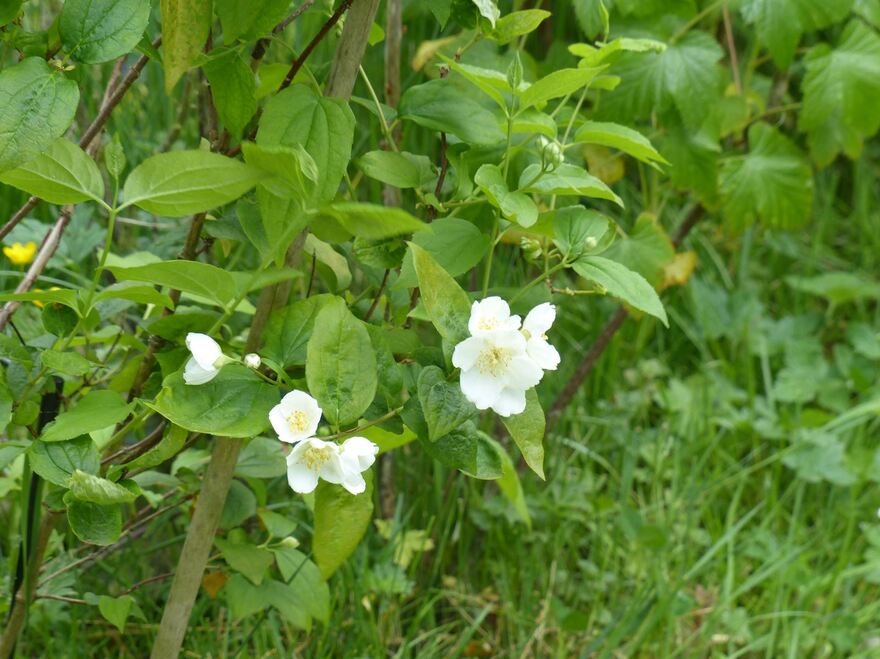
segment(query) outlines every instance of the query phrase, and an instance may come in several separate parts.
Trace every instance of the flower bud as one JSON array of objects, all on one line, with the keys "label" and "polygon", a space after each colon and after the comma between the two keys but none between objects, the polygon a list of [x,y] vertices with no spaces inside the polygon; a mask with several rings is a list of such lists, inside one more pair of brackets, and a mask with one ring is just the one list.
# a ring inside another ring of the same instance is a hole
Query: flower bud
[{"label": "flower bud", "polygon": [[533,262],[540,258],[542,254],[542,247],[540,242],[536,238],[523,237],[520,241],[520,247],[523,252],[525,257],[528,261]]},{"label": "flower bud", "polygon": [[594,236],[590,236],[585,239],[584,244],[585,249],[591,250],[596,248],[598,244],[598,240]]},{"label": "flower bud", "polygon": [[559,167],[564,162],[564,154],[559,144],[554,141],[549,140],[543,136],[538,136],[538,144],[543,164],[545,169],[552,171]]},{"label": "flower bud", "polygon": [[255,353],[250,353],[244,356],[244,365],[252,369],[256,369],[260,367],[261,363],[261,359],[259,355]]},{"label": "flower bud", "polygon": [[290,536],[285,538],[280,541],[280,546],[291,549],[296,549],[300,544],[298,540],[294,536]]}]

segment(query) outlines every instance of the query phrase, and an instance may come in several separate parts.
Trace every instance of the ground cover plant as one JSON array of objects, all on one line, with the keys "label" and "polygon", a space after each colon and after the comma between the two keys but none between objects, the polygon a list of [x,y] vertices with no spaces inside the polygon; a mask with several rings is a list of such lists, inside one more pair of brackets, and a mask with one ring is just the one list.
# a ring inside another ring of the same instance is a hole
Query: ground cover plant
[{"label": "ground cover plant", "polygon": [[873,0],[576,0],[570,1],[176,0],[14,0],[0,4],[0,236],[3,242],[0,332],[0,656],[872,656],[880,643],[876,603],[880,569],[878,421],[880,193],[876,134],[880,126],[880,3]]}]

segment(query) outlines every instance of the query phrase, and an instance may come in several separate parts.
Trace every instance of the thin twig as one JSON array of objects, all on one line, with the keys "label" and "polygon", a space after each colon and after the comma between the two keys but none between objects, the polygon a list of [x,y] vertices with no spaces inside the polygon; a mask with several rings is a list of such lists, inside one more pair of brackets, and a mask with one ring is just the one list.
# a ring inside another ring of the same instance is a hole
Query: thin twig
[{"label": "thin twig", "polygon": [[373,300],[371,305],[365,315],[363,319],[364,322],[368,322],[376,308],[384,290],[388,280],[390,272],[390,269],[386,269],[381,283]]},{"label": "thin twig", "polygon": [[342,16],[351,6],[353,0],[343,0],[339,6],[321,28],[298,57],[294,61],[278,91],[281,91],[289,86],[312,52],[325,37]]},{"label": "thin twig", "polygon": [[174,574],[173,572],[167,572],[157,575],[155,575],[138,582],[120,593],[119,597],[127,595],[144,586],[154,582],[166,579]]},{"label": "thin twig", "polygon": [[739,68],[737,52],[734,37],[731,18],[728,3],[724,2],[722,9],[723,20],[726,40],[731,62],[731,68],[737,94],[741,96],[743,93],[743,88]]}]

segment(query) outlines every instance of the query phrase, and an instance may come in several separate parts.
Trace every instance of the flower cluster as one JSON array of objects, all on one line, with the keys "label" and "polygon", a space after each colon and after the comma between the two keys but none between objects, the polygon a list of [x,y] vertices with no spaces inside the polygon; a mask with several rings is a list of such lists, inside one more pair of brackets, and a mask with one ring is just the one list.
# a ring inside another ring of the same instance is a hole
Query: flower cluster
[{"label": "flower cluster", "polygon": [[[269,414],[269,420],[280,441],[294,445],[287,457],[288,482],[291,488],[298,493],[309,493],[315,490],[320,478],[332,483],[341,485],[353,495],[364,493],[366,486],[362,473],[373,465],[379,447],[364,437],[350,437],[342,445],[314,437],[323,413],[315,399],[304,391],[294,390],[285,395]],[[189,385],[204,384],[214,379],[223,365],[237,361],[224,355],[218,343],[205,334],[188,333],[185,344],[192,354],[184,368],[184,382]],[[259,368],[261,361],[258,355],[251,353],[243,357],[243,363],[250,368]]]},{"label": "flower cluster", "polygon": [[554,305],[544,303],[532,309],[523,322],[518,315],[511,315],[509,305],[501,297],[494,296],[473,303],[468,328],[471,336],[455,346],[452,359],[453,365],[461,369],[460,386],[465,396],[481,410],[490,409],[505,417],[523,412],[526,405],[525,392],[539,383],[545,370],[555,370],[560,362],[559,354],[548,341],[546,334],[555,320],[556,313]]}]

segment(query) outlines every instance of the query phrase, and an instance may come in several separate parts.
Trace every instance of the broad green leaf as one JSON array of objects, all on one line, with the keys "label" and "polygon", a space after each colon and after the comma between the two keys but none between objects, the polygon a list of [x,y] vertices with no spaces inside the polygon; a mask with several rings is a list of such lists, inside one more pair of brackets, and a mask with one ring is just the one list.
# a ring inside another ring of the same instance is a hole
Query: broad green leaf
[{"label": "broad green leaf", "polygon": [[73,204],[89,199],[103,201],[104,189],[103,180],[96,164],[81,148],[64,138],[58,138],[44,151],[18,168],[7,171],[0,176],[0,182],[13,186],[53,204]]},{"label": "broad green leaf", "polygon": [[494,440],[490,440],[494,445],[497,453],[501,460],[502,474],[500,478],[496,481],[499,488],[506,499],[510,502],[520,519],[531,529],[531,517],[526,503],[524,494],[520,480],[517,471],[513,462],[505,450]]},{"label": "broad green leaf", "polygon": [[583,0],[574,4],[575,16],[579,26],[587,38],[592,40],[601,34],[608,34],[609,30],[609,15],[604,0]]},{"label": "broad green leaf", "polygon": [[260,585],[274,561],[273,553],[267,549],[250,544],[245,537],[242,541],[217,537],[214,542],[227,564],[233,569],[242,574],[256,585]]},{"label": "broad green leaf", "polygon": [[246,142],[241,145],[247,163],[266,172],[267,176],[261,183],[261,187],[273,194],[282,198],[297,197],[301,199],[307,197],[320,177],[316,164],[309,153],[299,144],[292,147],[279,145],[265,146],[250,142]]},{"label": "broad green leaf", "polygon": [[245,438],[259,435],[268,425],[268,412],[280,400],[276,388],[262,380],[248,368],[233,363],[222,368],[217,376],[208,383],[196,386],[184,384],[181,372],[173,373],[165,379],[163,388],[154,402],[145,404],[175,424],[190,431],[224,436]]},{"label": "broad green leaf", "polygon": [[71,476],[67,484],[71,496],[78,501],[104,505],[133,502],[137,496],[125,487],[114,482],[77,469]]},{"label": "broad green leaf", "polygon": [[[304,210],[299,199],[281,197],[272,193],[260,184],[256,192],[259,221],[263,231],[260,238],[245,226],[241,206],[245,204],[253,206],[248,200],[241,200],[237,206],[237,213],[244,229],[249,238],[265,255],[275,259],[276,263],[282,262],[289,246],[308,224],[309,216]],[[260,240],[265,240],[265,246],[261,245]]]},{"label": "broad green leaf", "polygon": [[575,141],[606,146],[620,150],[643,162],[649,163],[656,162],[668,164],[665,158],[651,145],[650,141],[637,131],[622,125],[614,123],[588,121],[583,123],[576,133]]},{"label": "broad green leaf", "polygon": [[80,540],[87,543],[102,546],[107,546],[116,542],[121,534],[122,528],[122,512],[120,504],[104,505],[79,501],[65,497],[68,521],[71,529]]},{"label": "broad green leaf", "polygon": [[400,117],[414,122],[426,128],[452,134],[469,144],[496,144],[504,140],[505,134],[501,129],[499,119],[492,112],[481,105],[470,95],[447,80],[439,79],[408,88],[403,94],[399,107]]},{"label": "broad green leaf", "polygon": [[128,282],[119,282],[104,289],[95,295],[94,301],[117,299],[127,300],[141,304],[154,305],[162,308],[173,309],[174,305],[173,301],[167,294],[159,292],[151,286],[134,285]]},{"label": "broad green leaf", "polygon": [[536,81],[519,95],[520,103],[520,109],[524,110],[533,106],[538,106],[552,99],[564,97],[579,91],[593,80],[602,71],[604,67],[596,68],[585,67],[577,68],[559,69]]},{"label": "broad green leaf", "polygon": [[560,250],[567,260],[571,261],[586,253],[600,253],[613,241],[615,237],[613,220],[597,211],[577,205],[558,209],[554,212],[553,219],[554,243]]},{"label": "broad green leaf", "polygon": [[794,289],[825,298],[833,304],[841,304],[862,299],[875,299],[880,297],[880,283],[852,272],[827,272],[812,276],[789,276],[785,278],[786,283]]},{"label": "broad green leaf", "polygon": [[141,39],[149,21],[150,3],[139,0],[104,0],[98,3],[91,0],[66,0],[62,8],[58,23],[58,28],[64,50],[74,60],[89,64],[105,62],[115,59],[133,50]]},{"label": "broad green leaf", "polygon": [[402,152],[376,150],[368,152],[359,158],[357,162],[366,175],[387,184],[403,189],[420,188],[429,182],[434,175],[430,159],[425,156]]},{"label": "broad green leaf", "polygon": [[550,115],[532,108],[517,114],[513,120],[511,127],[513,133],[539,134],[551,139],[556,139],[558,131],[555,120]]},{"label": "broad green leaf", "polygon": [[500,16],[500,11],[495,0],[471,0],[472,2],[477,8],[481,16],[487,19],[494,29]]},{"label": "broad green leaf", "polygon": [[[12,419],[12,413],[14,398],[12,391],[9,387],[6,368],[0,374],[0,432],[4,431]],[[14,452],[14,440],[8,440],[0,446],[0,469],[4,468],[7,460],[11,461],[18,453],[9,457],[9,452],[4,458],[4,448],[11,444]],[[21,453],[29,444],[25,443],[21,445]]]},{"label": "broad green leaf", "polygon": [[56,372],[80,377],[96,366],[77,352],[62,352],[50,349],[47,349],[40,353],[41,365]]},{"label": "broad green leaf", "polygon": [[[488,249],[490,238],[482,232],[471,222],[454,217],[446,217],[434,221],[431,225],[433,230],[421,232],[414,235],[412,242],[422,248],[435,260],[437,264],[451,276],[456,277],[469,271],[482,260]],[[408,251],[403,262],[400,275],[394,285],[394,289],[418,287],[418,282],[413,265],[412,252]]]},{"label": "broad green leaf", "polygon": [[[620,37],[605,43],[599,48],[583,43],[575,43],[568,46],[569,52],[581,59],[581,65],[592,66],[615,62],[623,52],[633,52],[637,53],[654,52],[660,53],[666,50],[667,45],[663,42],[648,38],[638,38]],[[603,29],[607,33],[607,24]]]},{"label": "broad green leaf", "polygon": [[225,501],[219,522],[219,528],[230,529],[241,526],[245,521],[256,515],[257,501],[254,492],[248,487],[238,480],[233,480]]},{"label": "broad green leaf", "polygon": [[[210,84],[212,97],[220,121],[234,138],[239,138],[256,111],[257,103],[255,98],[256,84],[252,70],[239,51],[229,51],[221,56],[206,62],[202,68]],[[243,4],[235,1],[236,5]]]},{"label": "broad green leaf", "polygon": [[448,382],[445,375],[441,369],[435,366],[428,366],[421,371],[418,380],[418,396],[428,428],[428,440],[434,441],[456,429],[466,421],[477,413],[475,406],[465,398],[458,384]]},{"label": "broad green leaf", "polygon": [[359,495],[351,495],[340,486],[330,484],[323,481],[319,484],[315,495],[313,549],[314,557],[323,579],[329,578],[346,559],[352,554],[369,526],[373,511],[373,486],[372,471],[364,472],[367,485],[366,491]]},{"label": "broad green leaf", "polygon": [[0,26],[2,26],[13,21],[19,14],[24,0],[0,0]]},{"label": "broad green leaf", "polygon": [[50,290],[40,291],[33,291],[25,293],[10,293],[0,294],[0,301],[22,301],[41,302],[45,304],[51,303],[55,303],[63,305],[79,313],[79,306],[76,291],[68,289],[54,291]]},{"label": "broad green leaf", "polygon": [[635,308],[656,317],[668,326],[668,322],[665,310],[654,288],[639,274],[614,261],[598,256],[583,256],[571,265],[577,273],[605,289],[608,293]]},{"label": "broad green leaf", "polygon": [[532,226],[538,219],[538,210],[533,200],[526,194],[522,192],[511,192],[508,187],[502,171],[498,166],[491,164],[483,164],[475,174],[474,181],[484,193],[491,204],[500,210],[503,217],[525,228]]},{"label": "broad green leaf", "polygon": [[322,577],[319,568],[301,552],[293,548],[282,546],[273,549],[278,567],[283,579],[290,584],[290,588],[297,600],[301,602],[310,615],[316,619],[326,624],[330,615],[330,598],[329,587]]},{"label": "broad green leaf", "polygon": [[726,223],[735,229],[741,230],[749,226],[759,219],[768,226],[782,228],[792,228],[802,225],[810,219],[813,199],[813,178],[810,165],[797,146],[780,132],[766,123],[755,123],[748,131],[750,150],[746,155],[730,157],[722,162],[719,182],[723,204],[722,209]]},{"label": "broad green leaf", "polygon": [[306,364],[306,349],[313,330],[318,312],[334,298],[328,295],[317,295],[293,303],[273,311],[267,324],[264,336],[264,345],[259,353],[284,368]]},{"label": "broad green leaf", "polygon": [[437,54],[444,63],[494,100],[501,110],[506,110],[507,106],[506,94],[512,94],[512,89],[505,73],[495,70],[462,63],[441,54]]},{"label": "broad green leaf", "polygon": [[212,0],[160,0],[160,4],[162,36],[162,50],[166,92],[170,92],[184,73],[198,62],[210,32],[212,16]]},{"label": "broad green leaf", "polygon": [[143,613],[131,595],[125,595],[118,597],[112,597],[103,595],[98,598],[98,607],[101,614],[122,633],[125,628],[125,623],[131,614],[135,614],[142,619],[145,619]]},{"label": "broad green leaf", "polygon": [[469,336],[467,325],[470,314],[471,305],[468,295],[448,273],[431,257],[429,253],[414,243],[410,243],[414,266],[422,299],[433,324],[442,337],[450,344],[455,345]]},{"label": "broad green leaf", "polygon": [[[820,164],[828,164],[842,149],[851,157],[858,157],[861,148],[862,138],[874,135],[880,127],[880,34],[856,20],[849,23],[833,49],[824,44],[812,48],[806,59],[806,74],[803,80],[803,109],[799,116],[799,128],[811,134],[811,144]],[[836,136],[832,144],[820,153],[816,147],[830,133]],[[856,134],[848,138],[849,131]]]},{"label": "broad green leaf", "polygon": [[310,233],[305,240],[304,252],[312,258],[317,259],[319,266],[318,270],[321,274],[321,266],[326,266],[326,271],[333,279],[328,283],[332,291],[345,291],[351,283],[352,276],[347,259],[337,251],[329,244],[317,238],[314,234]]},{"label": "broad green leaf", "polygon": [[616,203],[622,207],[623,202],[605,183],[589,174],[585,169],[571,164],[563,164],[551,172],[547,172],[538,177],[541,170],[541,164],[534,164],[527,167],[520,176],[520,191],[525,192],[552,195],[565,195],[582,196],[605,199]]},{"label": "broad green leaf", "polygon": [[477,430],[473,422],[467,421],[455,430],[433,442],[422,441],[423,448],[436,460],[442,464],[459,470],[471,477],[483,480],[496,480],[502,476],[502,462],[499,454],[492,442],[485,434]]},{"label": "broad green leaf", "polygon": [[236,39],[250,40],[267,35],[271,32],[273,27],[284,19],[289,6],[289,0],[250,0],[246,3],[239,0],[215,0],[215,6],[223,31],[224,44],[232,44]]},{"label": "broad green leaf", "polygon": [[132,461],[125,464],[125,468],[129,471],[147,469],[162,464],[179,453],[185,444],[188,434],[187,430],[169,423],[168,427],[159,443]]},{"label": "broad green leaf", "polygon": [[740,5],[740,9],[746,21],[753,24],[759,39],[767,47],[776,65],[783,69],[787,68],[792,63],[798,43],[804,33],[824,28],[845,18],[853,5],[853,0],[835,0],[831,2],[824,0],[743,0]]},{"label": "broad green leaf", "polygon": [[629,235],[622,239],[617,239],[602,255],[617,262],[642,275],[655,289],[663,282],[665,269],[675,259],[675,249],[668,235],[653,215],[643,214],[637,218],[635,225]]},{"label": "broad green leaf", "polygon": [[322,214],[329,215],[336,219],[342,227],[355,236],[368,239],[377,240],[408,234],[430,228],[428,226],[403,209],[367,203],[347,202],[337,202],[322,209]]},{"label": "broad green leaf", "polygon": [[491,34],[492,39],[501,44],[506,44],[521,36],[531,33],[545,20],[551,16],[551,12],[539,9],[530,9],[512,12],[498,19]]},{"label": "broad green leaf", "polygon": [[127,403],[121,395],[113,391],[92,389],[68,409],[57,416],[55,420],[44,428],[40,438],[44,442],[57,442],[74,438],[84,434],[109,427],[125,419],[131,410],[132,405]]},{"label": "broad green leaf", "polygon": [[275,478],[286,474],[286,461],[281,442],[264,437],[256,437],[247,444],[240,452],[235,471],[236,475],[243,478]]},{"label": "broad green leaf", "polygon": [[237,289],[234,277],[227,271],[212,265],[195,261],[179,260],[171,260],[142,266],[130,267],[120,267],[110,266],[110,270],[116,278],[122,281],[139,281],[167,287],[202,297],[212,301],[221,306],[227,305],[236,297]]},{"label": "broad green leaf", "polygon": [[545,479],[544,468],[544,450],[543,443],[545,431],[545,416],[535,389],[526,392],[526,409],[520,414],[507,417],[500,417],[502,421],[522,454],[527,464],[540,478]]},{"label": "broad green leaf", "polygon": [[291,535],[297,527],[297,521],[279,513],[268,510],[258,511],[258,516],[266,530],[272,538],[285,538]]},{"label": "broad green leaf", "polygon": [[314,329],[307,346],[306,375],[310,393],[317,399],[327,420],[335,426],[346,425],[357,422],[372,402],[377,388],[376,359],[367,329],[362,322],[354,317],[340,298],[329,302],[318,314],[315,320]]},{"label": "broad green leaf", "polygon": [[335,198],[351,157],[355,120],[350,108],[343,100],[323,97],[309,86],[295,84],[275,95],[268,103],[261,117],[257,139],[258,144],[271,146],[278,145],[293,147],[300,145],[314,159],[320,176],[309,201],[314,208]]},{"label": "broad green leaf", "polygon": [[671,164],[667,169],[671,181],[674,187],[694,193],[707,207],[714,208],[718,206],[718,161],[721,149],[717,140],[706,139],[704,135],[691,132],[681,125],[670,125],[666,135],[662,138],[661,149]]},{"label": "broad green leaf", "polygon": [[86,435],[72,440],[59,442],[49,443],[38,441],[33,442],[28,449],[28,455],[34,472],[53,484],[66,488],[70,478],[78,469],[87,473],[97,473],[100,467],[100,457],[96,446],[93,440]]},{"label": "broad green leaf", "polygon": [[193,150],[157,154],[144,161],[131,172],[125,182],[123,192],[125,206],[136,205],[151,213],[168,217],[179,217],[209,210],[233,201],[247,192],[266,176],[263,171],[228,157],[206,151]]},{"label": "broad green leaf", "polygon": [[4,68],[0,74],[0,173],[20,166],[47,149],[58,138],[65,132],[72,122],[79,99],[79,91],[75,82],[66,78],[58,70],[50,67],[42,57],[30,57],[17,64]]}]

